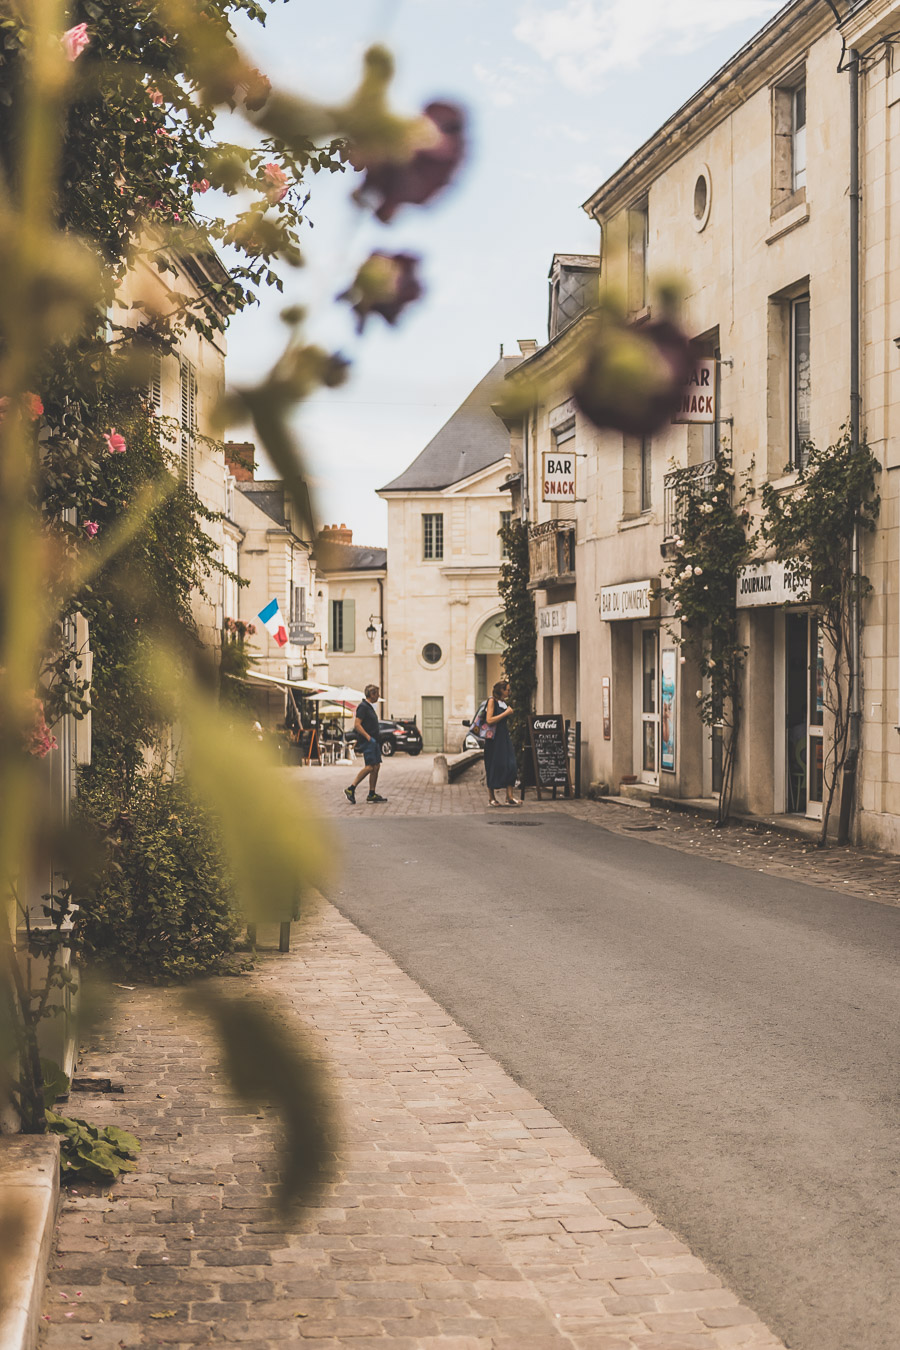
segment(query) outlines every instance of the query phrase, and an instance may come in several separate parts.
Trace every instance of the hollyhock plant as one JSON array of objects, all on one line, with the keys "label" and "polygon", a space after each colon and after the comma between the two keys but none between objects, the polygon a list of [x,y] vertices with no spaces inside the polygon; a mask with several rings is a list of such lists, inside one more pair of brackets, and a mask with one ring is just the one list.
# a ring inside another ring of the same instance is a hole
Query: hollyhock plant
[{"label": "hollyhock plant", "polygon": [[420,259],[414,255],[403,253],[393,255],[375,251],[360,268],[350,288],[338,298],[350,302],[357,317],[357,331],[361,333],[370,314],[380,314],[389,324],[394,325],[404,308],[423,294],[423,285],[416,274]]},{"label": "hollyhock plant", "polygon": [[113,427],[108,434],[104,437],[110,454],[122,454],[126,452],[127,447],[124,437]]},{"label": "hollyhock plant", "polygon": [[271,205],[279,203],[287,194],[289,187],[289,180],[284,170],[276,162],[269,162],[264,167],[263,174],[265,182],[264,191]]},{"label": "hollyhock plant", "polygon": [[89,44],[90,40],[86,23],[82,22],[66,31],[63,35],[62,41],[67,58],[70,62],[75,61]]},{"label": "hollyhock plant", "polygon": [[577,406],[596,427],[638,436],[651,436],[668,423],[679,405],[683,387],[692,372],[694,358],[689,338],[670,320],[666,318],[639,325],[628,325],[608,314],[599,314],[588,334],[583,365],[572,387],[572,393]]},{"label": "hollyhock plant", "polygon": [[402,204],[424,205],[451,181],[463,158],[465,151],[465,115],[461,107],[453,103],[436,101],[426,105],[418,125],[418,135],[409,156],[402,160],[362,155],[351,148],[349,159],[353,168],[365,172],[365,179],[354,196],[359,203],[372,201],[377,218],[388,224]]}]

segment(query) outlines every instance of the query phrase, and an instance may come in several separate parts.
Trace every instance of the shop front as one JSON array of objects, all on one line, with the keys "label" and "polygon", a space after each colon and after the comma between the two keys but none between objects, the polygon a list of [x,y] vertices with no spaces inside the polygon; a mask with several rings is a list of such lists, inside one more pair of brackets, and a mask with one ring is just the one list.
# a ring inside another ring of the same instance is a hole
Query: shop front
[{"label": "shop front", "polygon": [[[823,634],[815,608],[808,605],[808,596],[787,564],[769,560],[743,569],[737,581],[737,609],[746,611],[747,659],[747,703],[746,758],[750,780],[746,785],[747,806],[760,814],[793,814],[821,820],[823,806],[825,710],[825,654]],[[767,728],[771,731],[770,745],[765,746]]]},{"label": "shop front", "polygon": [[541,606],[536,611],[539,646],[540,687],[539,706],[546,711],[558,711],[573,724],[580,716],[578,705],[579,673],[578,622],[576,601],[569,600],[558,603]]},{"label": "shop front", "polygon": [[[600,591],[600,618],[610,625],[610,647],[613,671],[613,724],[623,732],[619,739],[630,742],[631,752],[615,756],[626,777],[651,787],[659,787],[661,769],[674,772],[675,743],[674,670],[669,654],[670,646],[662,642],[658,613],[657,582],[654,578],[606,586]],[[664,709],[661,663],[663,648],[666,653],[666,704]]]}]

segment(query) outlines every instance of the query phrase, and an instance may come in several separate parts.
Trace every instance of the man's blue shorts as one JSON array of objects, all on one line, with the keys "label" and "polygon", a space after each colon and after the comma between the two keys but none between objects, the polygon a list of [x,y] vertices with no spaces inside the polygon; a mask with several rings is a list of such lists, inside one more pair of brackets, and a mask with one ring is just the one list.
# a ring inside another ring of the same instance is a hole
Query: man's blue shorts
[{"label": "man's blue shorts", "polygon": [[380,743],[374,738],[364,742],[362,748],[364,763],[368,766],[373,766],[382,763],[382,756]]}]

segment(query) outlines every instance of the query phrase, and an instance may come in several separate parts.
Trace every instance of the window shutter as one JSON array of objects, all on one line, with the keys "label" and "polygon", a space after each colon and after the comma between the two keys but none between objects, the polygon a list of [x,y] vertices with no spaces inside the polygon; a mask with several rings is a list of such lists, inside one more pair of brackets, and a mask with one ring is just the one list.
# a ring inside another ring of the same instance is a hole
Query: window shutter
[{"label": "window shutter", "polygon": [[333,601],[329,604],[328,615],[328,642],[329,650],[334,651],[334,607],[337,602]]},{"label": "window shutter", "polygon": [[194,369],[190,362],[183,359],[181,365],[181,471],[183,479],[189,487],[194,488],[194,436],[196,428],[196,401],[197,383]]},{"label": "window shutter", "polygon": [[150,376],[148,384],[148,399],[152,411],[158,414],[161,410],[162,403],[161,392],[162,359],[160,354],[155,354],[152,358]]},{"label": "window shutter", "polygon": [[343,621],[342,650],[346,652],[355,652],[355,601],[344,599],[343,604]]}]

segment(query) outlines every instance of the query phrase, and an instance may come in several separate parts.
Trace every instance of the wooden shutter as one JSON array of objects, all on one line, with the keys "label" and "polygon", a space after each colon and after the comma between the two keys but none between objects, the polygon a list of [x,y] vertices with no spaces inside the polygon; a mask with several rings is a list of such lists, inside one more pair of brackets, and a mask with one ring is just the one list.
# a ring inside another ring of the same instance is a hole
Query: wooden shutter
[{"label": "wooden shutter", "polygon": [[190,488],[194,487],[194,458],[196,423],[197,382],[194,368],[189,361],[182,359],[181,369],[181,471],[183,479]]},{"label": "wooden shutter", "polygon": [[355,652],[355,600],[343,600],[342,648],[343,652]]},{"label": "wooden shutter", "polygon": [[334,651],[334,607],[337,602],[333,601],[329,604],[328,613],[328,642],[329,650]]},{"label": "wooden shutter", "polygon": [[158,414],[161,410],[162,404],[161,390],[162,378],[162,359],[160,354],[155,354],[151,359],[151,370],[148,385],[148,400],[152,411]]}]

